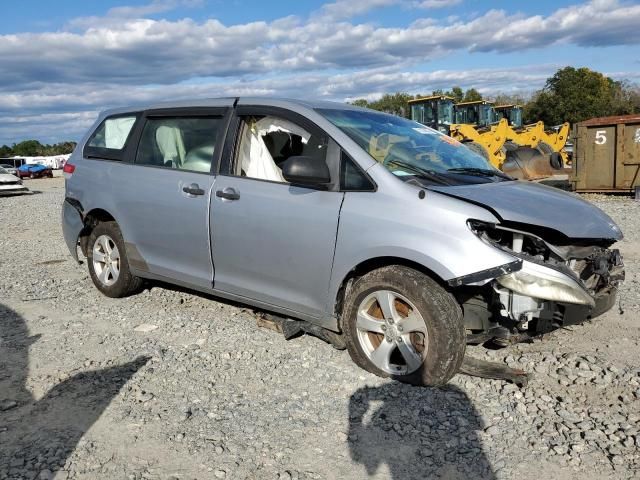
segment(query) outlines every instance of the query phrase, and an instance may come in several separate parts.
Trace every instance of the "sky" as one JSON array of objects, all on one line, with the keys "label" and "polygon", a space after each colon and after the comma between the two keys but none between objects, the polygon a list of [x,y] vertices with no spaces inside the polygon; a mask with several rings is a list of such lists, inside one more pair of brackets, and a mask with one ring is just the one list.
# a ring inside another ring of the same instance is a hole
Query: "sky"
[{"label": "sky", "polygon": [[67,140],[78,141],[102,109],[179,99],[227,96],[277,96],[345,101],[361,98],[374,99],[387,92],[427,93],[452,87],[475,88],[486,96],[515,93],[527,95],[543,87],[546,79],[562,66],[588,67],[618,79],[640,84],[640,0],[551,1],[411,0],[309,0],[296,2],[273,0],[122,0],[116,1],[56,0],[1,1],[0,7],[0,144],[13,144],[29,138],[51,143]]}]

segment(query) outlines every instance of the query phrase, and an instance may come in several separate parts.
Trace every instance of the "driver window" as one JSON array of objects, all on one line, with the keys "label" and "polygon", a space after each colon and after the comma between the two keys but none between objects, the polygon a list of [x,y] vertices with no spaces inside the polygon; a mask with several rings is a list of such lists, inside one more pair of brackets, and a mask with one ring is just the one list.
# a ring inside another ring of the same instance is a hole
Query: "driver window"
[{"label": "driver window", "polygon": [[273,116],[251,116],[243,118],[236,168],[236,175],[263,180],[287,183],[282,174],[282,164],[292,156],[305,156],[313,158],[320,162],[326,162],[327,148],[327,143],[325,139],[316,134],[311,133],[294,122]]}]

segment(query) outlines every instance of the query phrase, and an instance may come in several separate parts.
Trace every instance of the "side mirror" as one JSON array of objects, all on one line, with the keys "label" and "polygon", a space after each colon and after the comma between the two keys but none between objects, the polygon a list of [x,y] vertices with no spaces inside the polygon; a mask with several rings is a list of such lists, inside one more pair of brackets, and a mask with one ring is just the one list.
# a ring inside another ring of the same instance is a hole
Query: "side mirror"
[{"label": "side mirror", "polygon": [[317,185],[330,183],[331,179],[329,170],[325,162],[319,159],[307,156],[292,156],[281,164],[282,173],[285,180],[293,184],[310,185]]}]

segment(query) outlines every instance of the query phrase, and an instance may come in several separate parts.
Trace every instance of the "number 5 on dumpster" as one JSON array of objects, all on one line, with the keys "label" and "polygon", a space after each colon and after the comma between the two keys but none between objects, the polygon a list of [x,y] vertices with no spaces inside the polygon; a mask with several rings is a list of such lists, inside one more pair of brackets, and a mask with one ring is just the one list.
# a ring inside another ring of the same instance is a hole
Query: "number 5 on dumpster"
[{"label": "number 5 on dumpster", "polygon": [[599,145],[603,145],[605,144],[607,140],[606,135],[606,130],[597,130],[595,136],[595,144]]}]

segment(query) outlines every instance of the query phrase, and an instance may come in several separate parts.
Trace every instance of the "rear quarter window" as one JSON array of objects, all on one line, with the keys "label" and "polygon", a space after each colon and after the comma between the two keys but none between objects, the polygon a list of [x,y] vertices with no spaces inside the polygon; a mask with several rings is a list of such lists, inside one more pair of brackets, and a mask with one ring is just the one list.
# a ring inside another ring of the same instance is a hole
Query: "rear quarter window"
[{"label": "rear quarter window", "polygon": [[106,118],[94,132],[85,146],[84,151],[84,156],[88,158],[106,159],[113,160],[122,160],[125,148],[134,126],[139,115],[131,114]]}]

